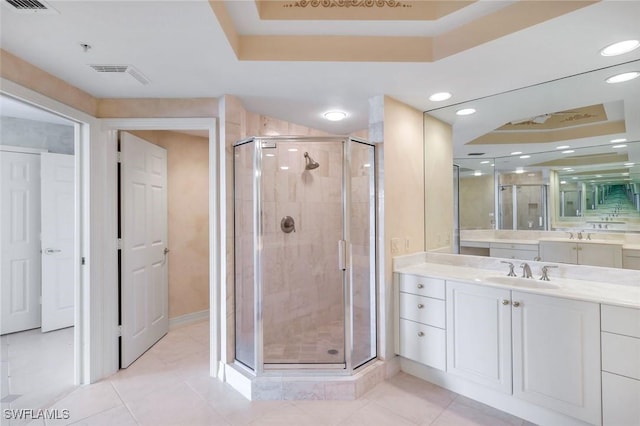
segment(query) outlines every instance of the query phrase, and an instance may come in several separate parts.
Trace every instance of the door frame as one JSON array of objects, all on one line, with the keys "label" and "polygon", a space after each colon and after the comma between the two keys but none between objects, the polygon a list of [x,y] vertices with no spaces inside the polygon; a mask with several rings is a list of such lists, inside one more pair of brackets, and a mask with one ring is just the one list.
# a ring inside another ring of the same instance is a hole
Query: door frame
[{"label": "door frame", "polygon": [[[222,279],[221,273],[224,235],[221,238],[220,208],[222,200],[221,182],[217,172],[219,168],[219,156],[217,142],[217,117],[209,118],[123,118],[102,120],[102,132],[107,153],[108,173],[106,185],[110,187],[107,204],[113,211],[115,220],[117,216],[117,149],[118,131],[153,130],[167,130],[171,131],[188,130],[207,130],[209,137],[209,284],[210,354],[210,376],[216,377],[221,355],[220,328],[220,295]],[[113,328],[105,328],[109,351],[104,353],[108,363],[117,370],[119,361],[118,326],[117,328],[118,309],[117,278],[107,289],[110,295],[107,305],[111,318],[116,321]],[[116,226],[113,222],[109,227],[113,230],[113,247],[117,239]],[[117,274],[117,261],[112,269],[113,274]]]},{"label": "door frame", "polygon": [[[94,277],[96,270],[91,268],[91,257],[99,259],[101,255],[100,247],[92,243],[91,236],[100,226],[100,220],[91,220],[94,207],[90,200],[91,189],[90,166],[93,153],[91,142],[97,135],[97,120],[92,116],[4,78],[0,78],[0,94],[63,117],[74,123],[75,206],[74,271],[74,377],[73,381],[75,385],[90,383],[98,379],[102,370],[99,361],[99,340],[92,336],[91,330],[99,325],[99,321],[92,321],[92,314],[96,315],[96,311],[92,309],[92,294],[99,293],[102,277]],[[84,258],[85,264],[81,264]]]}]

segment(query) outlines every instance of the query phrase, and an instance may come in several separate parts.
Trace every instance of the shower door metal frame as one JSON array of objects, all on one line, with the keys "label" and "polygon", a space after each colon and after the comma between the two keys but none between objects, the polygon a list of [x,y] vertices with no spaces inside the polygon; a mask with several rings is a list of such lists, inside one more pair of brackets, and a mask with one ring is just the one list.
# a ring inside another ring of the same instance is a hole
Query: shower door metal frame
[{"label": "shower door metal frame", "polygon": [[[372,260],[373,280],[372,293],[375,298],[375,320],[372,325],[375,329],[376,342],[372,343],[376,350],[375,356],[355,368],[352,364],[353,342],[353,316],[352,301],[353,285],[350,274],[352,268],[350,235],[351,183],[351,144],[354,142],[372,147],[374,161],[372,165],[373,181],[373,190],[376,195],[376,161],[375,146],[362,139],[353,137],[309,137],[275,136],[272,137],[252,137],[236,142],[233,147],[253,142],[254,148],[253,213],[253,224],[254,230],[253,241],[254,283],[254,361],[255,369],[251,370],[248,366],[236,360],[244,369],[253,372],[256,376],[299,375],[305,371],[315,375],[352,375],[355,370],[366,366],[377,360],[377,325],[378,311],[377,288],[377,269],[375,265],[377,261],[377,197],[374,197],[374,204],[370,207],[373,219],[371,226],[373,230],[373,256]],[[262,165],[262,150],[264,143],[290,142],[342,142],[342,148],[342,237],[342,241],[346,241],[345,260],[346,268],[342,274],[344,313],[344,363],[329,364],[325,363],[314,364],[310,363],[265,364],[263,342],[264,326],[262,296],[262,257],[261,253],[263,234],[261,215],[262,204],[261,193]]]}]

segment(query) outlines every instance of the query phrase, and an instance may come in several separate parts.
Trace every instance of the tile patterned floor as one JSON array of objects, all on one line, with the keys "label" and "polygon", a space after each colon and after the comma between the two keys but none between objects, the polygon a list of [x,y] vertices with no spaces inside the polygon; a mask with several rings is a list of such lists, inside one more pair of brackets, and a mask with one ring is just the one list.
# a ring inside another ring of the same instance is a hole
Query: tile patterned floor
[{"label": "tile patterned floor", "polygon": [[40,328],[17,333],[0,336],[0,371],[2,411],[0,423],[5,424],[4,409],[18,409],[41,408],[50,405],[58,398],[74,390],[74,373],[73,368],[74,354],[73,347],[74,329],[72,327],[50,332],[42,333]]},{"label": "tile patterned floor", "polygon": [[358,401],[248,401],[228,386],[208,376],[208,322],[201,322],[173,330],[131,366],[98,383],[80,387],[53,404],[49,408],[69,411],[71,419],[62,421],[32,421],[30,425],[56,425],[61,424],[96,425],[189,425],[295,425],[400,426],[404,425],[465,426],[524,426],[530,424],[520,419],[463,397],[432,384],[402,373],[380,384]]}]

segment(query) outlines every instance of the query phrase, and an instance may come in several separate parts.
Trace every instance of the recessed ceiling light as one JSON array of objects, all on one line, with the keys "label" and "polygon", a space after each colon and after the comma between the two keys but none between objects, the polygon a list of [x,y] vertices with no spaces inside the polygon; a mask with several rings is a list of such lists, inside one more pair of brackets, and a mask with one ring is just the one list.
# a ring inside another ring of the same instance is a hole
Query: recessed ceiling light
[{"label": "recessed ceiling light", "polygon": [[630,163],[625,163],[624,166],[629,167],[633,166],[635,164],[632,162],[628,162]]},{"label": "recessed ceiling light", "polygon": [[287,170],[290,168],[287,166],[281,166],[280,169],[283,170]]},{"label": "recessed ceiling light", "polygon": [[600,175],[595,175],[596,178],[601,178],[604,176]]},{"label": "recessed ceiling light", "polygon": [[474,114],[477,111],[473,108],[467,108],[459,110],[456,113],[456,115],[463,116]]},{"label": "recessed ceiling light", "polygon": [[566,167],[561,170],[563,170],[567,171],[572,169],[570,168],[572,167]]},{"label": "recessed ceiling light", "polygon": [[451,98],[452,94],[448,92],[441,92],[433,94],[429,97],[430,102],[431,101],[435,101],[435,102],[447,100]]},{"label": "recessed ceiling light", "polygon": [[523,155],[518,158],[524,159],[527,159],[531,157],[530,155]]},{"label": "recessed ceiling light", "polygon": [[628,140],[625,138],[620,138],[616,139],[610,140],[610,143],[616,143],[625,142]]},{"label": "recessed ceiling light", "polygon": [[616,149],[628,147],[627,146],[626,144],[621,144],[619,145],[615,145],[611,147],[614,149]]},{"label": "recessed ceiling light", "polygon": [[481,176],[482,174],[483,173],[479,170],[477,170],[474,172],[474,176]]},{"label": "recessed ceiling light", "polygon": [[515,171],[516,174],[520,174],[524,173],[524,170],[523,169],[519,167],[519,169],[518,167]]},{"label": "recessed ceiling light", "polygon": [[517,151],[515,152],[511,152],[510,156],[511,155],[519,155],[523,153],[521,151]]},{"label": "recessed ceiling light", "polygon": [[493,163],[489,166],[493,167],[496,165]]},{"label": "recessed ceiling light", "polygon": [[556,149],[567,149],[571,147],[567,145],[564,145],[556,147]]},{"label": "recessed ceiling light", "polygon": [[347,117],[347,113],[342,111],[329,111],[323,114],[324,118],[330,121],[340,121]]},{"label": "recessed ceiling light", "polygon": [[631,71],[633,72],[628,72],[616,75],[610,77],[605,80],[608,83],[619,83],[628,81],[636,78],[640,76],[640,72],[638,71]]},{"label": "recessed ceiling light", "polygon": [[490,163],[490,161],[486,160],[484,161],[483,161],[479,164],[486,164]]},{"label": "recessed ceiling light", "polygon": [[610,45],[602,49],[599,53],[603,56],[615,56],[630,52],[640,46],[640,40],[626,40],[624,41],[618,42]]},{"label": "recessed ceiling light", "polygon": [[268,153],[267,155],[266,153],[266,157],[274,157],[275,155],[276,154],[272,154]]},{"label": "recessed ceiling light", "polygon": [[560,184],[565,184],[568,182],[564,181],[560,181]]},{"label": "recessed ceiling light", "polygon": [[288,151],[291,152],[296,152],[299,150],[296,148],[289,148]]},{"label": "recessed ceiling light", "polygon": [[576,151],[572,150],[566,150],[561,152],[564,154],[574,153]]}]

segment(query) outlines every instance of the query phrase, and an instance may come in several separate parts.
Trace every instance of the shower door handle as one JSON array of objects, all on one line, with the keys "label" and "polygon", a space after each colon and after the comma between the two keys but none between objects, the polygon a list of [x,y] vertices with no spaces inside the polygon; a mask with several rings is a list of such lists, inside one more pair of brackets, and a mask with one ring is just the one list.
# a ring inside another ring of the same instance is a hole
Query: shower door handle
[{"label": "shower door handle", "polygon": [[345,271],[347,269],[346,266],[346,241],[344,240],[339,240],[338,243],[338,266],[339,270]]}]

